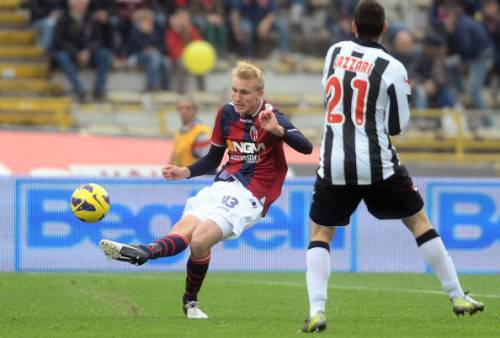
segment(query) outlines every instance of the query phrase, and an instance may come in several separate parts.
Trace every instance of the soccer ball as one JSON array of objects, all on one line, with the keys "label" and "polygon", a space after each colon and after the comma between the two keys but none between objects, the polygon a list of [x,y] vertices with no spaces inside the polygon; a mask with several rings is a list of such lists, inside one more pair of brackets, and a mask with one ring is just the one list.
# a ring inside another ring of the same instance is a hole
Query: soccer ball
[{"label": "soccer ball", "polygon": [[97,184],[89,183],[81,186],[74,191],[71,197],[71,204],[70,202],[71,209],[75,216],[82,221],[89,223],[94,223],[105,217],[108,212],[110,207],[108,195],[104,188]]}]

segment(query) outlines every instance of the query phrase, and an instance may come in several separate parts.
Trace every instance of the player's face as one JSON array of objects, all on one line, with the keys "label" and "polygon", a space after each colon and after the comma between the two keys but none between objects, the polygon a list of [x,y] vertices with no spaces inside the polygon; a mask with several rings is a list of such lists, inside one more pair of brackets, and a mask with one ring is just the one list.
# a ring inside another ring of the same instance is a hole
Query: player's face
[{"label": "player's face", "polygon": [[232,101],[235,107],[235,111],[241,115],[251,115],[258,109],[263,93],[263,89],[258,89],[254,81],[252,80],[243,80],[237,77],[233,77],[232,82]]}]

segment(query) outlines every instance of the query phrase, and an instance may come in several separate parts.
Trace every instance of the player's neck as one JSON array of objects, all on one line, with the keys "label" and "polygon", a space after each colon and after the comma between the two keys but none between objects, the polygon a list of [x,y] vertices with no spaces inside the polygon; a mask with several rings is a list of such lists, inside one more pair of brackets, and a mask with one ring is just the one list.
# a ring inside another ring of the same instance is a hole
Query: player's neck
[{"label": "player's neck", "polygon": [[354,40],[354,42],[361,45],[366,47],[377,48],[381,49],[385,51],[385,48],[381,45],[382,36],[378,37],[377,39],[364,37],[360,38],[361,37],[356,36]]},{"label": "player's neck", "polygon": [[262,98],[261,98],[256,106],[251,109],[248,110],[248,112],[244,112],[240,113],[240,117],[243,118],[252,118],[256,116],[260,111],[261,110],[264,99]]}]

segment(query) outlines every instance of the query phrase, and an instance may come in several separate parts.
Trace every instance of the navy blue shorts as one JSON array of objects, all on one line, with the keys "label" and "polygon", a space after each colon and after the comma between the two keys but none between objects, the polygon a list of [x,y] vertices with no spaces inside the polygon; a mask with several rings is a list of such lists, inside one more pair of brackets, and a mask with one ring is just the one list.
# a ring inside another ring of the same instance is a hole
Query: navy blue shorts
[{"label": "navy blue shorts", "polygon": [[402,219],[413,215],[420,211],[424,205],[423,199],[415,187],[405,167],[401,166],[399,170],[393,175],[387,179],[370,185],[333,185],[317,176],[314,188],[313,198],[310,211],[310,218],[317,224],[325,226],[344,226],[349,224],[350,217],[362,200],[365,202],[370,213],[378,219]]}]

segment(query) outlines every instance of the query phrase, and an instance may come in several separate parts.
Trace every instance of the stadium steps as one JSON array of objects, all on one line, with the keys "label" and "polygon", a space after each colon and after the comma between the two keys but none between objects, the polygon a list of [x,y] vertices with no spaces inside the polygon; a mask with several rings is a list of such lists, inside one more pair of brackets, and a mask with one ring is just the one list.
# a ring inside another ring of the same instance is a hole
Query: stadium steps
[{"label": "stadium steps", "polygon": [[58,127],[63,130],[71,127],[75,124],[70,113],[70,109],[72,104],[72,100],[66,97],[52,98],[22,97],[17,97],[2,97],[0,100],[0,124],[10,125],[14,124],[41,125],[45,126],[49,125]]},{"label": "stadium steps", "polygon": [[322,74],[324,65],[324,58],[320,58],[308,57],[302,63],[302,70],[305,72],[315,74]]},{"label": "stadium steps", "polygon": [[0,10],[0,27],[25,27],[29,25],[29,13],[24,11],[15,11],[15,12],[8,10]]},{"label": "stadium steps", "polygon": [[88,133],[98,134],[122,135],[144,137],[161,137],[162,135],[157,116],[153,110],[144,110],[140,104],[126,103],[115,104],[109,103],[88,103],[84,104],[75,105],[73,112],[77,124],[81,130]]},{"label": "stadium steps", "polygon": [[0,60],[5,61],[11,62],[19,60],[41,60],[45,58],[45,53],[43,49],[39,47],[29,46],[12,46],[4,47],[0,46]]},{"label": "stadium steps", "polygon": [[30,46],[34,44],[35,40],[35,33],[33,30],[23,29],[14,29],[4,29],[0,30],[0,47],[9,46]]},{"label": "stadium steps", "polygon": [[266,94],[266,99],[268,99],[271,103],[275,105],[286,113],[287,113],[286,109],[291,109],[296,108],[298,107],[300,102],[301,102],[300,98],[296,95],[291,95],[279,93],[271,93],[273,92]]},{"label": "stadium steps", "polygon": [[2,0],[0,3],[0,10],[5,11],[18,9],[19,8],[21,4],[21,0]]},{"label": "stadium steps", "polygon": [[47,78],[49,74],[49,66],[47,62],[22,63],[0,62],[0,77],[5,78]]},{"label": "stadium steps", "polygon": [[48,59],[43,50],[35,45],[36,37],[35,31],[29,28],[29,12],[20,9],[21,0],[0,0],[0,124],[9,125],[28,125],[57,127],[61,129],[66,129],[75,125],[70,112],[73,101],[69,98],[60,96],[63,92],[63,87],[59,83],[48,80],[49,68]]},{"label": "stadium steps", "polygon": [[64,88],[60,83],[47,81],[46,79],[0,79],[0,92],[2,96],[8,95],[11,96],[15,95],[18,96],[23,96],[32,95],[41,96],[45,95],[50,96],[58,96],[62,95]]}]

